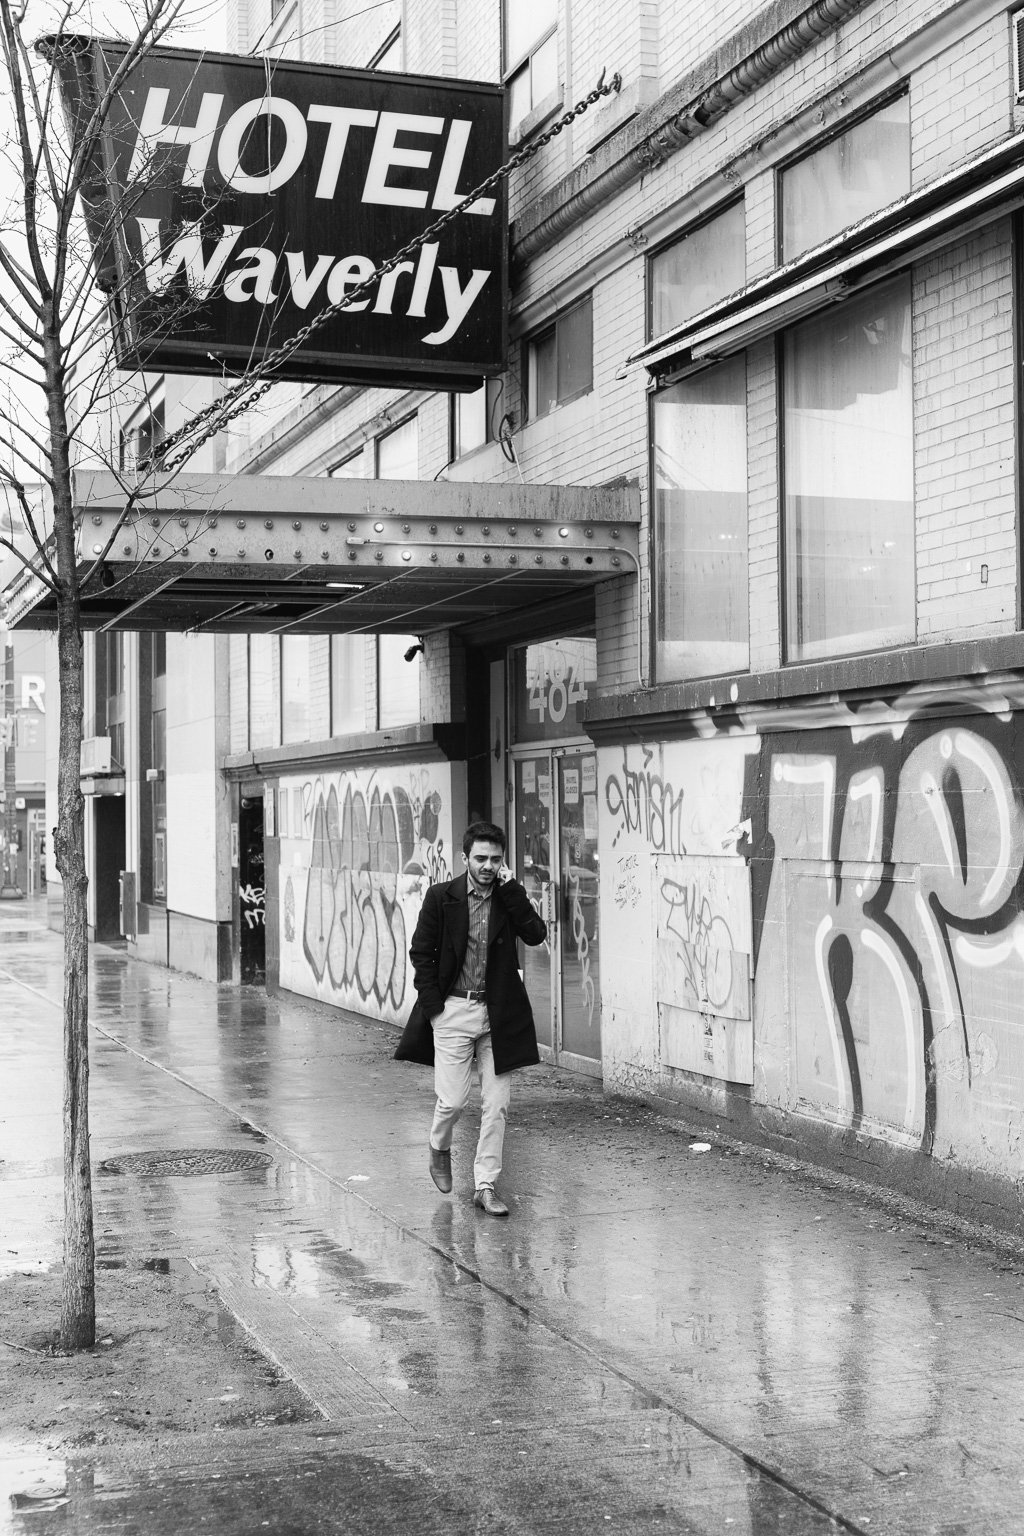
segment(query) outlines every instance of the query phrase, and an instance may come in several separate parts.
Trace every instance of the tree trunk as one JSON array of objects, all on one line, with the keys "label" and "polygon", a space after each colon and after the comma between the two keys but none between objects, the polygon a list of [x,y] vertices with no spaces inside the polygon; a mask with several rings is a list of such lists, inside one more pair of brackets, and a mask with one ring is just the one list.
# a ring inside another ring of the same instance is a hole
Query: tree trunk
[{"label": "tree trunk", "polygon": [[75,601],[58,603],[58,650],[60,685],[60,728],[58,778],[58,820],[55,842],[56,861],[63,880],[64,920],[64,1249],[60,1347],[67,1351],[92,1347],[95,1342],[95,1268],[88,1104],[89,1059],[88,999],[87,880],[84,843],[84,802],[80,786],[80,745],[83,735],[83,685],[82,640]]},{"label": "tree trunk", "polygon": [[66,403],[66,380],[55,308],[47,314],[44,329],[47,410],[49,418],[53,496],[53,523],[58,583],[57,609],[60,722],[58,766],[58,814],[54,840],[55,860],[63,882],[64,928],[64,1220],[62,1305],[59,1344],[66,1351],[93,1347],[95,1340],[95,1256],[88,1104],[89,1085],[87,879],[84,842],[84,804],[80,781],[80,750],[83,737],[83,650],[75,524]]}]

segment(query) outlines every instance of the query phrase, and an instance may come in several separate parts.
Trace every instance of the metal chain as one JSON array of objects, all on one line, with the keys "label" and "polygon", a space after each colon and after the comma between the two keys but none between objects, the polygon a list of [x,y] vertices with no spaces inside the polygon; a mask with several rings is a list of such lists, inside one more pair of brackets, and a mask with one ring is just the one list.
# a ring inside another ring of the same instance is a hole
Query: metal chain
[{"label": "metal chain", "polygon": [[[514,155],[451,209],[447,211],[338,301],[323,308],[289,340],[267,355],[216,401],[199,411],[185,424],[161,443],[157,466],[163,473],[180,467],[207,441],[239,415],[248,410],[273,387],[276,380],[265,376],[278,368],[320,328],[363,295],[371,291],[380,279],[465,212],[476,201],[509,177],[513,171],[528,161],[601,98],[621,90],[621,77],[617,72],[607,84],[603,70],[597,86],[538,138]],[[188,445],[170,459],[166,449],[183,442]],[[195,436],[197,429],[205,420],[211,423],[199,436]]]}]

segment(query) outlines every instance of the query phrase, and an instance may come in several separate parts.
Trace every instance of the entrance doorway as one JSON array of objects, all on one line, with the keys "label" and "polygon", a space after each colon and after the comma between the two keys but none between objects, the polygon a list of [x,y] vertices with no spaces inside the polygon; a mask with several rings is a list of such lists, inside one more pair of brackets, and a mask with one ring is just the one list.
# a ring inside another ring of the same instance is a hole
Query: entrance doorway
[{"label": "entrance doorway", "polygon": [[601,1073],[599,870],[597,822],[597,758],[589,744],[535,752],[514,759],[515,872],[548,925],[548,943],[523,950],[524,975],[534,1008],[539,1042],[555,1062],[593,1074]]},{"label": "entrance doorway", "polygon": [[594,1075],[601,1074],[599,867],[596,752],[582,729],[582,709],[596,685],[596,643],[590,635],[576,635],[550,639],[512,648],[508,656],[511,817],[509,827],[511,848],[517,874],[548,926],[548,944],[523,951],[524,976],[532,999],[542,1052],[548,1060]]},{"label": "entrance doorway", "polygon": [[126,862],[126,826],[124,797],[120,795],[97,796],[93,799],[95,842],[94,880],[95,888],[95,941],[109,944],[121,942],[120,878]]},{"label": "entrance doorway", "polygon": [[243,796],[240,801],[239,822],[239,903],[240,925],[240,978],[243,983],[263,983],[266,975],[264,832],[263,797]]}]

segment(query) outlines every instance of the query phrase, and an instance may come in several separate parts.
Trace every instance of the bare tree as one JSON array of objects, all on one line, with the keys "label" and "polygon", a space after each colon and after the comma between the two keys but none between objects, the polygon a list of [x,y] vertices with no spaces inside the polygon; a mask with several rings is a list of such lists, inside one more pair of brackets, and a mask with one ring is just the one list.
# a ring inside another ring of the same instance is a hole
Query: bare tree
[{"label": "bare tree", "polygon": [[[88,1105],[88,958],[84,804],[79,780],[83,717],[82,595],[100,575],[102,556],[86,568],[80,563],[72,488],[72,468],[91,455],[106,457],[115,439],[115,402],[131,398],[132,380],[117,370],[111,351],[111,311],[131,298],[112,284],[94,255],[113,234],[96,226],[97,197],[91,188],[102,135],[119,90],[132,71],[180,20],[183,0],[145,0],[121,12],[122,57],[82,111],[68,113],[60,103],[55,62],[61,47],[94,30],[92,16],[71,3],[61,9],[0,0],[0,97],[5,105],[0,147],[0,254],[0,482],[23,527],[20,535],[0,535],[8,560],[24,564],[52,597],[56,620],[60,699],[57,824],[53,845],[64,898],[64,1263],[59,1348],[89,1348],[95,1341],[94,1243]],[[124,517],[130,515],[148,468],[131,464],[124,478]],[[46,33],[48,46],[37,51],[32,40]]]}]

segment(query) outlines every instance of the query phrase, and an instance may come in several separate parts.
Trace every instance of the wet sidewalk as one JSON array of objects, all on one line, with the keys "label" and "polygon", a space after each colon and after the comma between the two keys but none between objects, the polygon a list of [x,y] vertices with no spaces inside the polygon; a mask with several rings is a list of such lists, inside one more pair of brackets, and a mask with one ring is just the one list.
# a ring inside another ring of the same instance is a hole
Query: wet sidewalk
[{"label": "wet sidewalk", "polygon": [[[456,1135],[453,1197],[437,1195],[425,1169],[432,1074],[391,1060],[394,1030],[298,999],[221,988],[93,949],[92,1123],[97,1231],[108,1258],[128,1231],[163,1258],[190,1260],[321,1411],[319,1423],[266,1437],[256,1464],[227,1468],[222,1447],[215,1478],[248,1486],[246,1521],[210,1517],[218,1532],[399,1529],[525,1533],[617,1531],[987,1533],[1024,1530],[1024,1278],[1017,1261],[725,1144],[697,1154],[684,1128],[602,1095],[593,1083],[542,1066],[517,1075],[502,1191],[513,1212],[504,1223],[472,1207],[472,1113]],[[49,1263],[60,1254],[60,943],[35,907],[0,907],[0,1058],[4,1087],[0,1140],[5,1248]],[[98,1509],[89,1530],[193,1531],[212,1502],[202,1467],[185,1476],[172,1462],[140,1470],[137,1487]],[[169,1148],[268,1153],[266,1167],[191,1177],[102,1172],[104,1160]],[[366,1511],[349,1489],[341,1517],[330,1479],[357,1466]],[[0,1531],[59,1528],[0,1511]],[[312,1472],[301,1499],[281,1507],[280,1490]]]}]

